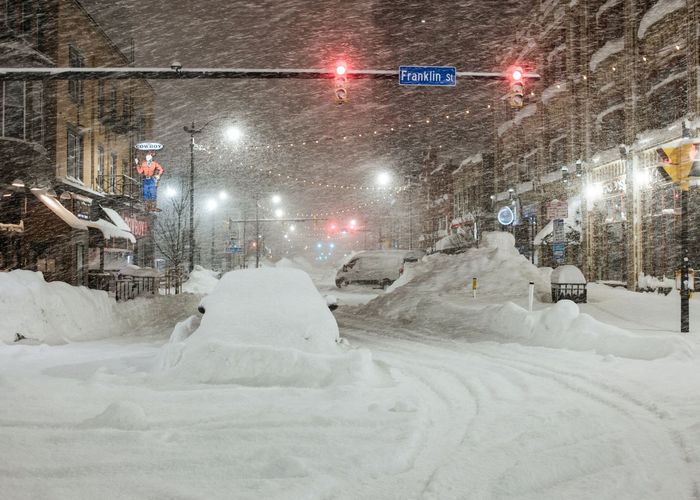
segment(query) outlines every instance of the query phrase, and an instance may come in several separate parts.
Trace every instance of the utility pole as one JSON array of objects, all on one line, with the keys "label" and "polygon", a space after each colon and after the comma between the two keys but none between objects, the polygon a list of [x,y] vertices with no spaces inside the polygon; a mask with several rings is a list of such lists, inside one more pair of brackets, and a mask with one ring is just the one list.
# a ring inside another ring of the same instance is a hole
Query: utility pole
[{"label": "utility pole", "polygon": [[189,184],[189,262],[188,266],[191,273],[194,267],[194,253],[195,249],[194,236],[194,158],[195,134],[201,132],[195,129],[195,122],[192,120],[192,126],[189,128],[185,126],[184,130],[190,134],[190,161]]}]

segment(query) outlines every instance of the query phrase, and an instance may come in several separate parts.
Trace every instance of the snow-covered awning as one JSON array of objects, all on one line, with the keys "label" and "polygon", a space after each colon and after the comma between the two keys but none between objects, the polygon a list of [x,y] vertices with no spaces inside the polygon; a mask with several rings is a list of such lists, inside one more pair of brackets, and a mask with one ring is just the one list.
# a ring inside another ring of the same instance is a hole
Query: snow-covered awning
[{"label": "snow-covered awning", "polygon": [[137,242],[134,236],[131,232],[118,228],[116,225],[102,219],[95,221],[88,221],[80,219],[74,214],[66,208],[54,197],[49,195],[44,190],[36,190],[32,192],[43,204],[68,225],[75,229],[87,231],[90,227],[101,231],[105,239],[120,238],[127,239],[133,243]]},{"label": "snow-covered awning", "polygon": [[131,232],[131,229],[124,219],[114,210],[110,208],[105,207],[101,207],[112,223],[122,230],[129,232]]}]

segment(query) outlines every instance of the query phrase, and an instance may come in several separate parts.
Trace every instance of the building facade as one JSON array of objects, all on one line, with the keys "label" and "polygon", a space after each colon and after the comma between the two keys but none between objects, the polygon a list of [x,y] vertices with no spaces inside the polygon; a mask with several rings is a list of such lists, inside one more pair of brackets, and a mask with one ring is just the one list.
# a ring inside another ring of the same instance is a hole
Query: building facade
[{"label": "building facade", "polygon": [[[145,80],[94,80],[14,81],[1,81],[0,186],[3,195],[0,210],[1,236],[5,242],[0,269],[24,268],[44,272],[47,279],[59,279],[75,284],[89,284],[89,271],[102,272],[121,264],[152,265],[153,255],[151,229],[153,218],[144,211],[133,160],[134,144],[150,136],[153,125],[154,92]],[[113,42],[77,0],[9,0],[0,5],[0,65],[16,67],[115,67],[130,65],[130,60]],[[51,227],[63,236],[53,239]]]},{"label": "building facade", "polygon": [[[501,206],[512,205],[520,212],[515,224],[502,229],[513,231],[520,250],[530,247],[534,262],[547,266],[569,263],[581,266],[589,280],[619,281],[636,290],[640,276],[670,277],[680,264],[679,244],[680,220],[679,187],[661,173],[659,150],[698,140],[700,123],[699,48],[700,0],[548,0],[539,2],[516,34],[514,46],[501,59],[502,68],[518,67],[541,74],[540,81],[526,80],[525,105],[514,109],[509,102],[506,83],[501,97],[492,103],[493,129],[492,140],[483,152],[495,158],[492,172],[484,165],[481,175],[493,180],[493,191],[483,194],[493,200],[492,217]],[[700,199],[695,187],[690,188],[691,265],[700,266],[699,226],[694,224]],[[563,219],[566,233],[565,254],[557,253],[552,241],[554,217]],[[555,215],[556,201],[566,201],[568,213]],[[455,214],[470,210],[470,203],[455,209]],[[474,202],[474,207],[483,206],[484,199]]]}]

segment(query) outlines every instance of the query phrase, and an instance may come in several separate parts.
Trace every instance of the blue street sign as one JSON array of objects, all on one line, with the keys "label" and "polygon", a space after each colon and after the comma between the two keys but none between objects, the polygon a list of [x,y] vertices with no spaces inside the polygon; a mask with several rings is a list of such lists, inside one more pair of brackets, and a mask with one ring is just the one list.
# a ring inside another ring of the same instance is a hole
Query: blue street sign
[{"label": "blue street sign", "polygon": [[498,211],[497,218],[500,224],[505,225],[509,225],[513,223],[515,219],[515,215],[512,209],[508,206],[504,206]]},{"label": "blue street sign", "polygon": [[399,85],[429,86],[456,86],[456,67],[450,67],[414,66],[401,66],[399,69]]},{"label": "blue street sign", "polygon": [[566,247],[566,243],[552,243],[552,251],[554,260],[558,263],[562,263],[565,259]]}]

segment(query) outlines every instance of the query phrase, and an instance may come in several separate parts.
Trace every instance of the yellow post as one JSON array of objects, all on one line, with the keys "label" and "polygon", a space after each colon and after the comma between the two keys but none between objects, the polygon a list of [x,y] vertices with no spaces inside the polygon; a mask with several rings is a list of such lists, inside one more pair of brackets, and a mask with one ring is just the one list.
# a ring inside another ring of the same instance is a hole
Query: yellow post
[{"label": "yellow post", "polygon": [[477,279],[478,278],[474,277],[472,279],[472,286],[473,298],[476,298],[477,283]]}]

